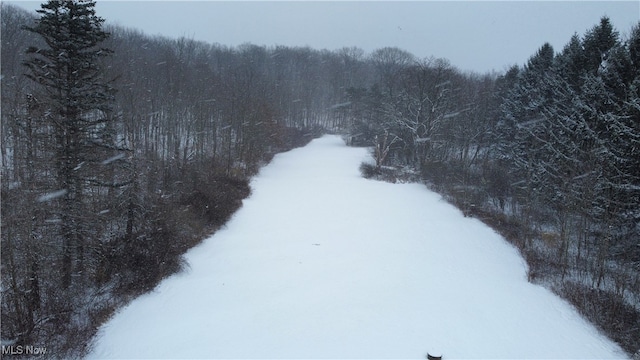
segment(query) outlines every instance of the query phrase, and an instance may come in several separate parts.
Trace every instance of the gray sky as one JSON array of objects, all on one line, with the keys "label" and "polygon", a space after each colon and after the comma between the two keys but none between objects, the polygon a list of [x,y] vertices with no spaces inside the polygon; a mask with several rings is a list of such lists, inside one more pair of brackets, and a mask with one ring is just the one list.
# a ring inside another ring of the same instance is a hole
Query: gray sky
[{"label": "gray sky", "polygon": [[[259,45],[309,46],[313,48],[334,50],[347,46],[357,46],[369,53],[375,49],[387,46],[397,46],[421,58],[432,56],[446,58],[459,69],[485,72],[493,70],[503,71],[512,64],[523,64],[544,42],[549,42],[559,52],[575,32],[581,35],[598,23],[602,16],[607,15],[623,37],[640,19],[640,1],[376,1],[132,1],[98,0],[96,8],[98,14],[110,23],[139,29],[150,35],[159,34],[174,38],[183,36],[199,40],[233,46],[248,42]],[[39,9],[39,2],[12,2],[30,10]]]}]

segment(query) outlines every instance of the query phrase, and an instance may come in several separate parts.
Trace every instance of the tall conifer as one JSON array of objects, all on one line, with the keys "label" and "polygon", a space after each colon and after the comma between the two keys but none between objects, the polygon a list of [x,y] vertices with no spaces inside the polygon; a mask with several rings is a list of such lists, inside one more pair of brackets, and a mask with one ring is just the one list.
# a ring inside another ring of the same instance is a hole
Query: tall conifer
[{"label": "tall conifer", "polygon": [[92,217],[87,210],[88,199],[83,198],[89,186],[98,184],[100,160],[108,156],[106,152],[112,139],[110,110],[113,100],[113,90],[104,79],[100,59],[111,54],[110,50],[98,46],[110,35],[101,29],[104,20],[95,14],[95,1],[79,0],[51,0],[41,5],[35,25],[25,29],[42,37],[46,46],[27,48],[29,59],[23,63],[27,69],[26,76],[41,86],[39,97],[47,109],[44,125],[50,127],[55,138],[54,164],[57,188],[51,191],[60,196],[51,202],[58,202],[57,211],[61,220],[60,233],[63,243],[61,276],[63,288],[70,286],[73,272],[80,276],[84,271],[85,243],[93,231]]}]

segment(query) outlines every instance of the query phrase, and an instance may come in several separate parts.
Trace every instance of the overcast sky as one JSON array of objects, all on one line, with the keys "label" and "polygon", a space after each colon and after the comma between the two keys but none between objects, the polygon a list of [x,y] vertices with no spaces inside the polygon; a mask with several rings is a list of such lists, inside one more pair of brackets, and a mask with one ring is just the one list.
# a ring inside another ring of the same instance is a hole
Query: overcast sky
[{"label": "overcast sky", "polygon": [[[575,32],[581,35],[598,23],[602,16],[607,15],[623,37],[640,19],[640,1],[496,1],[313,1],[130,1],[98,0],[96,8],[98,14],[110,23],[139,29],[150,35],[159,34],[174,38],[183,36],[199,40],[233,46],[248,42],[259,45],[309,46],[318,49],[334,50],[344,47],[358,46],[368,53],[378,48],[395,45],[421,58],[432,56],[446,58],[459,69],[481,72],[502,71],[514,64],[522,65],[544,42],[549,42],[559,52]],[[15,3],[29,10],[39,9],[39,2],[20,1]]]}]

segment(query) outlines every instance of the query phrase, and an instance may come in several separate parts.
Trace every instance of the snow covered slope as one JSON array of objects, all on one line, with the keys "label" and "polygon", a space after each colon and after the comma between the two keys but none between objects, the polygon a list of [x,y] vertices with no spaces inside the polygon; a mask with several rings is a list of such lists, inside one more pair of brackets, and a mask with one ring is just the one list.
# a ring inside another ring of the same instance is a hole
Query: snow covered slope
[{"label": "snow covered slope", "polygon": [[368,156],[365,149],[346,147],[338,136],[326,136],[303,148],[278,155],[252,182],[253,193],[225,227],[185,256],[191,268],[162,282],[155,291],[132,302],[100,330],[91,358],[424,358],[428,351],[442,353],[445,359],[462,358],[625,358],[624,352],[582,319],[568,304],[545,289],[526,282],[526,266],[516,250],[483,223],[466,217],[421,185],[384,183],[360,178],[358,167]]}]

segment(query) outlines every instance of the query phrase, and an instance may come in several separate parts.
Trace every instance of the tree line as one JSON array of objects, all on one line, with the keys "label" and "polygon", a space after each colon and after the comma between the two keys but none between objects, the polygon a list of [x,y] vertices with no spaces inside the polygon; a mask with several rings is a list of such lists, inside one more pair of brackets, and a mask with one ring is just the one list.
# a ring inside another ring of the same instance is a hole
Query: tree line
[{"label": "tree line", "polygon": [[522,66],[514,66],[503,73],[481,74],[461,72],[444,59],[419,59],[402,49],[387,47],[368,54],[356,47],[330,51],[296,47],[243,45],[235,47],[147,35],[136,30],[107,25],[95,14],[93,1],[51,0],[44,4],[37,17],[2,3],[2,337],[14,344],[47,345],[60,357],[81,356],[95,331],[115,309],[182,267],[180,255],[223,224],[249,193],[248,179],[276,153],[302,145],[323,132],[341,132],[352,145],[371,146],[376,164],[362,166],[366,175],[393,180],[422,181],[446,196],[466,213],[490,224],[518,246],[529,263],[530,280],[546,284],[573,303],[630,353],[638,349],[640,281],[640,183],[638,143],[640,139],[640,31],[638,26],[623,40],[606,17],[583,36],[575,35],[559,54],[546,43]]}]

